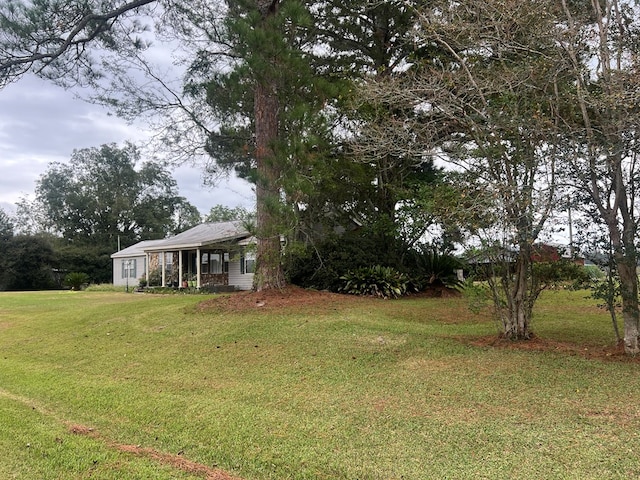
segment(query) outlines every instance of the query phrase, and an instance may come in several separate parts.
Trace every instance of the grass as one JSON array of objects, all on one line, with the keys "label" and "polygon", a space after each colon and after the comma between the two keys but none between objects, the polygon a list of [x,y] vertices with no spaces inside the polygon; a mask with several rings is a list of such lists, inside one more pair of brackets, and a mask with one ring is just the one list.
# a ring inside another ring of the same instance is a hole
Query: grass
[{"label": "grass", "polygon": [[[637,363],[587,359],[577,355],[472,346],[467,340],[497,332],[489,316],[470,314],[463,299],[419,299],[360,302],[346,301],[311,309],[248,310],[237,313],[195,308],[203,297],[142,295],[107,292],[0,293],[0,479],[193,479],[206,477],[144,455],[134,455],[117,446],[134,445],[210,467],[216,466],[242,479],[494,479],[543,478],[574,479],[631,478],[640,476],[640,463],[635,452],[640,430],[640,404],[633,393],[640,389]],[[613,342],[609,318],[580,292],[551,292],[542,297],[533,327],[538,336],[597,348]],[[72,434],[74,424],[93,429],[94,435]]]}]

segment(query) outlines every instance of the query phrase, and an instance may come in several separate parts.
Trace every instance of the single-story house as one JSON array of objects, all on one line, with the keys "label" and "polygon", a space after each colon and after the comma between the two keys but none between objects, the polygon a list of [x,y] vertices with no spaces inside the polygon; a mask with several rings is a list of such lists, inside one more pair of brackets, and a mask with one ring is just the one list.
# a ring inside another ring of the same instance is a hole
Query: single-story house
[{"label": "single-story house", "polygon": [[147,268],[147,255],[143,248],[152,246],[165,240],[146,240],[133,245],[119,251],[111,255],[113,270],[113,284],[117,286],[126,286],[124,285],[137,286],[139,278],[143,278]]},{"label": "single-story house", "polygon": [[110,255],[113,260],[113,284],[120,286],[138,284],[139,279],[145,280],[148,285],[154,285],[154,279],[158,286],[193,287],[221,287],[248,290],[252,288],[255,265],[255,239],[246,228],[241,220],[228,222],[204,223],[172,237],[160,240],[143,241]]}]

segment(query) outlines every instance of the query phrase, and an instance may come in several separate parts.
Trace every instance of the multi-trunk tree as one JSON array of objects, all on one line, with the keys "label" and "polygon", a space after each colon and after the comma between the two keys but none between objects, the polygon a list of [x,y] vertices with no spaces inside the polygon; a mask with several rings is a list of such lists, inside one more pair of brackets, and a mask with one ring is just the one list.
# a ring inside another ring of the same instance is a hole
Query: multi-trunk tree
[{"label": "multi-trunk tree", "polygon": [[615,266],[619,276],[624,326],[624,346],[626,353],[634,355],[640,353],[640,310],[638,305],[637,238],[639,224],[637,183],[640,178],[640,139],[638,129],[640,122],[639,70],[640,34],[637,7],[634,2],[619,0],[593,1],[576,10],[570,1],[562,0],[561,17],[566,27],[557,40],[570,60],[567,70],[573,81],[574,89],[564,92],[558,113],[571,154],[566,156],[570,164],[568,181],[587,202],[586,212],[592,214],[595,222],[603,225],[608,234]]},{"label": "multi-trunk tree", "polygon": [[[505,336],[513,339],[530,338],[534,293],[532,289],[532,249],[555,205],[556,155],[559,139],[558,124],[554,117],[556,97],[566,86],[567,79],[560,74],[566,62],[550,33],[558,29],[552,2],[482,2],[470,0],[461,2],[434,2],[418,9],[420,24],[416,40],[422,53],[415,61],[411,74],[397,81],[373,82],[365,91],[368,100],[382,106],[392,105],[410,114],[372,138],[371,146],[376,149],[407,149],[406,155],[429,157],[439,156],[441,160],[466,173],[465,179],[472,182],[467,191],[482,191],[482,204],[491,210],[492,225],[469,227],[477,234],[481,232],[491,235],[483,240],[500,246],[500,257],[508,263],[515,259],[513,267],[505,266],[492,284],[496,310]],[[474,202],[460,202],[459,208],[477,208]],[[403,137],[413,139],[403,143],[396,141]],[[517,6],[518,16],[511,15]]]}]

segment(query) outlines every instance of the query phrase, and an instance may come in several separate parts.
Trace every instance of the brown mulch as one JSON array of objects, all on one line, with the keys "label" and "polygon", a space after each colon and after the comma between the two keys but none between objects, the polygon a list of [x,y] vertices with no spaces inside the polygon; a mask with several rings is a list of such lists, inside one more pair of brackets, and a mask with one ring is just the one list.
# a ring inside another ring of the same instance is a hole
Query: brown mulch
[{"label": "brown mulch", "polygon": [[579,356],[590,359],[636,363],[640,363],[640,356],[632,357],[625,354],[624,350],[624,346],[622,342],[605,346],[590,345],[556,341],[535,336],[527,340],[516,341],[493,335],[463,341],[471,345],[483,347],[489,347],[513,350],[548,352],[556,352],[562,354],[573,356]]},{"label": "brown mulch", "polygon": [[302,309],[315,312],[331,310],[341,306],[346,306],[364,302],[372,299],[367,299],[351,295],[339,294],[326,291],[310,290],[295,286],[288,286],[282,289],[276,289],[257,292],[251,291],[236,292],[231,294],[217,296],[199,304],[199,311],[213,310],[218,311],[241,311],[255,310],[270,311],[286,309]]},{"label": "brown mulch", "polygon": [[219,468],[211,467],[191,461],[181,456],[181,453],[175,454],[162,453],[156,450],[138,445],[126,445],[104,440],[94,429],[83,425],[73,424],[68,427],[69,432],[78,435],[88,436],[95,439],[104,441],[109,447],[117,449],[119,451],[154,460],[164,465],[168,465],[176,469],[181,470],[190,474],[200,475],[207,480],[243,480],[239,477],[236,477]]}]

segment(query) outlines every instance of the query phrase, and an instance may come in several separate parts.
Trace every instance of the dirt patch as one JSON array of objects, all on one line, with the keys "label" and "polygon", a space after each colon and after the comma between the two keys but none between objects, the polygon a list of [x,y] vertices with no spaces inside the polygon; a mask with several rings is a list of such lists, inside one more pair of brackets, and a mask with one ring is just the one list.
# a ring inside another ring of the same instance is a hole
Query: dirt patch
[{"label": "dirt patch", "polygon": [[129,445],[121,444],[105,440],[92,428],[86,426],[75,424],[71,424],[68,429],[71,434],[87,436],[95,439],[103,441],[111,448],[117,449],[119,451],[154,460],[164,465],[168,465],[174,468],[191,474],[200,475],[207,480],[243,480],[238,477],[233,476],[221,469],[204,465],[189,460],[178,454],[170,454],[159,452],[151,448],[147,448],[137,445]]},{"label": "dirt patch", "polygon": [[[362,297],[353,295],[341,294],[325,291],[312,290],[290,285],[282,289],[276,289],[259,292],[248,291],[238,292],[226,295],[221,295],[203,302],[199,306],[200,311],[214,310],[233,311],[262,310],[272,311],[286,309],[303,309],[307,311],[321,312],[361,304],[366,302],[389,301],[374,297]],[[402,298],[449,298],[461,296],[459,291],[443,287],[429,289],[423,292],[412,294]]]},{"label": "dirt patch", "polygon": [[625,355],[624,347],[621,341],[618,345],[603,346],[598,346],[556,341],[535,336],[528,340],[515,341],[492,335],[478,338],[462,340],[463,342],[474,346],[500,348],[511,350],[550,352],[556,352],[562,354],[574,356],[580,356],[585,358],[612,361],[635,363],[640,363],[640,356],[632,357]]},{"label": "dirt patch", "polygon": [[282,289],[276,289],[259,292],[247,291],[239,292],[217,296],[199,304],[199,311],[229,311],[240,312],[249,310],[260,311],[271,311],[287,309],[296,310],[302,309],[315,312],[327,311],[368,301],[375,301],[375,299],[370,299],[350,295],[340,294],[324,291],[310,290],[294,286],[288,286]]}]

